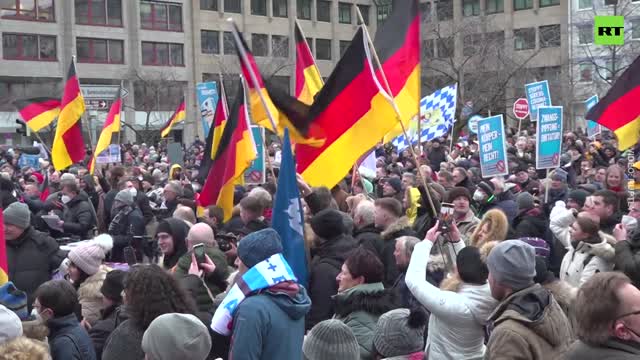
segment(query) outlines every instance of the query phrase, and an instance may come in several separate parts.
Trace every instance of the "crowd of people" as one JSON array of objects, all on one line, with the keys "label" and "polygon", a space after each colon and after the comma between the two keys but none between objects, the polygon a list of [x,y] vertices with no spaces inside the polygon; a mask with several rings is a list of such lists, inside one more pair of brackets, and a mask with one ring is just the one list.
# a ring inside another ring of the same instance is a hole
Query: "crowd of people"
[{"label": "crowd of people", "polygon": [[437,139],[400,152],[385,144],[375,149],[377,171],[370,177],[354,172],[333,188],[310,186],[298,175],[298,185],[304,207],[304,231],[309,278],[295,278],[283,254],[283,238],[269,226],[274,217],[290,215],[272,213],[278,173],[277,143],[267,148],[275,168],[261,185],[235,185],[233,214],[227,222],[222,208],[212,205],[198,212],[204,144],[198,140],[187,149],[181,165],[170,162],[164,146],[122,144],[122,164],[100,166],[92,176],[81,162],[60,173],[42,158],[37,167],[18,167],[18,149],[0,149],[0,192],[9,281],[0,287],[0,359],[106,360],[231,359],[379,360],[502,359],[636,359],[640,357],[640,192],[640,145],[621,154],[610,132],[589,138],[579,130],[565,133],[559,167],[550,171],[536,169],[535,137],[531,128],[507,133],[508,176],[482,177],[477,139],[472,134],[451,144],[449,139]]}]

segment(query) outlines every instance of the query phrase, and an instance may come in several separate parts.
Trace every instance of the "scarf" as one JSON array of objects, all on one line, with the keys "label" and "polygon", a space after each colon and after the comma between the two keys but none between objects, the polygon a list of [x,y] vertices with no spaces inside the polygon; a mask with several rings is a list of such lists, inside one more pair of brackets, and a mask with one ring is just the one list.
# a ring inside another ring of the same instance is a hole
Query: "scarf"
[{"label": "scarf", "polygon": [[271,287],[277,284],[289,281],[297,281],[296,277],[282,254],[278,253],[257,264],[246,272],[233,286],[229,291],[220,305],[216,310],[212,318],[211,329],[220,334],[226,336],[230,335],[231,331],[234,313],[242,301],[251,293]]}]

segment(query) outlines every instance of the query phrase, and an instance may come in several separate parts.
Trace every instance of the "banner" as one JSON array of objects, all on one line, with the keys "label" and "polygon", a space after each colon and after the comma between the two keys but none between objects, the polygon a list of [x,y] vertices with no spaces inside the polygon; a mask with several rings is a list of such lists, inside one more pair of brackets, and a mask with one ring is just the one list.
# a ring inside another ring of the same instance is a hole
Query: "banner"
[{"label": "banner", "polygon": [[21,154],[18,160],[18,168],[22,168],[26,166],[31,168],[35,170],[40,170],[40,165],[39,163],[40,155],[36,155],[26,154],[22,153],[24,154]]},{"label": "banner", "polygon": [[108,148],[96,156],[96,164],[120,163],[121,159],[120,144],[111,144]]},{"label": "banner", "polygon": [[257,152],[257,156],[249,168],[245,171],[244,176],[245,184],[264,184],[266,181],[266,166],[265,155],[264,140],[265,132],[264,128],[260,126],[252,125],[251,128]]},{"label": "banner", "polygon": [[217,102],[219,97],[215,81],[211,82],[197,83],[196,90],[198,102],[200,109],[202,125],[204,130],[204,138],[207,137],[212,123],[213,123]]},{"label": "banner", "polygon": [[[591,120],[587,120],[587,132],[588,138],[593,139],[597,135],[601,133],[601,125]],[[599,99],[596,94],[585,101],[585,108],[586,106],[585,114],[589,112],[590,109],[598,103]]]},{"label": "banner", "polygon": [[167,144],[167,155],[170,165],[176,164],[181,165],[179,166],[184,167],[184,152],[181,143],[172,142],[172,143]]},{"label": "banner", "polygon": [[537,139],[536,169],[552,169],[560,166],[560,157],[562,149],[563,125],[563,106],[544,106],[538,108]]},{"label": "banner", "polygon": [[537,121],[538,117],[538,108],[542,106],[552,106],[549,88],[547,79],[543,81],[527,84],[525,86],[525,91],[529,107],[530,121]]},{"label": "banner", "polygon": [[508,170],[506,152],[506,146],[504,126],[503,115],[498,115],[482,119],[478,121],[479,144],[481,172],[483,178],[505,175],[508,174]]}]

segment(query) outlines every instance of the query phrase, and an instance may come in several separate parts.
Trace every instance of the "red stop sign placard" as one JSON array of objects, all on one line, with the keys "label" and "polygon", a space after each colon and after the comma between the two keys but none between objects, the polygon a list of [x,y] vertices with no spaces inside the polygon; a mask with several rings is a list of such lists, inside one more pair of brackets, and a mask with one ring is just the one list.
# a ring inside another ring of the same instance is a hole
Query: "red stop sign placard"
[{"label": "red stop sign placard", "polygon": [[513,112],[516,118],[520,119],[521,120],[525,118],[529,115],[529,107],[527,99],[523,98],[518,98],[514,103],[513,108]]}]

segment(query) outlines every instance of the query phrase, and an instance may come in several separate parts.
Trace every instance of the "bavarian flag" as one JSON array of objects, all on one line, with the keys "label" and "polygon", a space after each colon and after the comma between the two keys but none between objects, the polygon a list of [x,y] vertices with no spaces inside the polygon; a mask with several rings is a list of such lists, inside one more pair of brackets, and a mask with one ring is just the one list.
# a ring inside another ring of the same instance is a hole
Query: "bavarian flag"
[{"label": "bavarian flag", "polygon": [[370,48],[362,26],[357,32],[348,48],[309,109],[309,117],[325,132],[326,140],[322,147],[316,148],[298,144],[296,148],[298,171],[311,186],[326,186],[331,188],[341,181],[360,157],[374,147],[378,141],[399,122],[390,100],[394,100],[400,113],[408,120],[418,111],[420,84],[419,36],[420,20],[415,0],[398,0],[393,2],[393,12],[377,32],[375,44],[391,91],[389,95],[381,84],[381,69],[375,69]]},{"label": "bavarian flag", "polygon": [[113,133],[120,132],[120,116],[122,105],[121,95],[122,89],[120,86],[117,97],[111,106],[104,123],[103,128],[97,143],[92,157],[89,164],[89,170],[91,175],[94,175],[95,165],[95,160],[98,155],[108,148],[111,143]]},{"label": "bavarian flag", "polygon": [[296,19],[295,26],[296,56],[295,79],[295,97],[300,101],[308,105],[312,104],[315,95],[319,92],[323,85],[323,81],[308,44],[300,26]]},{"label": "bavarian flag", "polygon": [[178,106],[174,112],[165,125],[161,128],[161,138],[166,138],[171,131],[173,126],[182,121],[186,118],[186,111],[185,113],[186,106],[184,98],[183,98]]},{"label": "bavarian flag", "polygon": [[613,85],[605,96],[594,106],[588,112],[585,118],[598,123],[614,132],[618,140],[618,150],[623,151],[635,145],[640,138],[640,55],[633,62]]},{"label": "bavarian flag", "polygon": [[224,210],[224,223],[231,218],[233,209],[233,199],[236,180],[243,175],[257,156],[257,151],[249,124],[248,101],[243,85],[238,88],[240,92],[236,98],[236,102],[224,127],[216,153],[199,197],[199,204],[203,207],[215,204]]},{"label": "bavarian flag", "polygon": [[41,98],[35,98],[19,100],[14,101],[13,104],[26,124],[32,131],[36,132],[49,125],[57,118],[60,112],[60,99],[43,97]]},{"label": "bavarian flag", "polygon": [[57,123],[52,149],[52,162],[55,169],[60,170],[64,169],[77,162],[81,161],[85,155],[85,146],[82,133],[81,124],[81,117],[85,111],[85,105],[76,71],[74,60],[72,60],[69,69],[65,85],[61,103],[61,108]]}]

